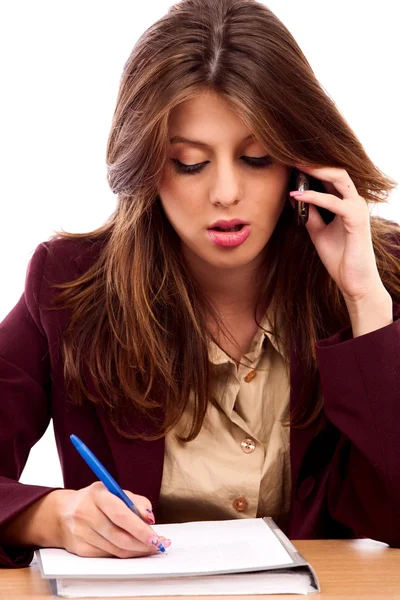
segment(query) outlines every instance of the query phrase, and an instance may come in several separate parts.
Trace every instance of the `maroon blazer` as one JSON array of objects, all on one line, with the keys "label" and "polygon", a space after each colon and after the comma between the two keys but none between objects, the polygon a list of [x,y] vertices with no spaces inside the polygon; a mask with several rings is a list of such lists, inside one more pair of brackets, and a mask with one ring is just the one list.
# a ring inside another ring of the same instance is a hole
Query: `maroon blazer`
[{"label": "maroon blazer", "polygon": [[[394,307],[394,323],[354,339],[350,327],[316,343],[317,359],[324,397],[327,426],[320,433],[313,427],[303,430],[292,429],[290,435],[292,486],[290,518],[284,532],[292,539],[369,537],[400,547],[400,332],[399,307]],[[51,299],[57,292],[48,284],[73,280],[88,268],[100,251],[99,242],[92,243],[62,239],[39,244],[28,266],[24,294],[0,325],[0,526],[55,488],[26,485],[18,482],[31,448],[41,438],[52,418],[65,488],[77,489],[90,485],[96,478],[77,453],[69,439],[71,432],[83,438],[124,489],[149,497],[156,515],[163,468],[164,439],[148,442],[127,440],[114,430],[104,410],[89,403],[79,409],[67,399],[60,348],[60,337],[68,318],[68,311],[48,311]],[[31,561],[34,548],[8,547],[0,543],[0,566],[25,567]],[[291,406],[298,404],[303,368],[301,359],[291,351]],[[132,412],[127,419],[138,419]]]}]

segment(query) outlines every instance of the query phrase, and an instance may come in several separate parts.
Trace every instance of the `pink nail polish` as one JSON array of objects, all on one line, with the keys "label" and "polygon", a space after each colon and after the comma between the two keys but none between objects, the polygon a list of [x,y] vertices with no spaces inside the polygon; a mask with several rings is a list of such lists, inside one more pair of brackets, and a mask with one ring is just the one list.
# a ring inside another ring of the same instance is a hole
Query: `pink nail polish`
[{"label": "pink nail polish", "polygon": [[151,536],[147,542],[147,543],[154,546],[158,546],[160,543],[160,541],[158,537],[156,536]]},{"label": "pink nail polish", "polygon": [[292,191],[288,194],[291,196],[296,196],[303,195],[304,193],[304,191],[296,190],[294,191]]},{"label": "pink nail polish", "polygon": [[161,552],[165,552],[165,548],[163,544],[157,536],[151,536],[147,542],[150,545],[152,545],[158,548]]},{"label": "pink nail polish", "polygon": [[152,510],[147,508],[146,510],[145,508],[146,516],[146,517],[150,523],[154,524],[155,522],[155,518]]}]

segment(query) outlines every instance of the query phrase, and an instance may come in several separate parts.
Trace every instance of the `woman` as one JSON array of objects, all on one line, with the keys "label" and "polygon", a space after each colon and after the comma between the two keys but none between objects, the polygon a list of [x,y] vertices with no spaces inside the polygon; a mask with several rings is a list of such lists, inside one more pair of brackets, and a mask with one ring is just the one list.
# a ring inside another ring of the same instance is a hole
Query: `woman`
[{"label": "woman", "polygon": [[[1,325],[0,541],[2,566],[27,566],[36,546],[56,546],[84,556],[140,556],[157,552],[153,523],[272,516],[291,538],[372,537],[395,546],[400,544],[399,402],[398,381],[400,236],[398,224],[369,216],[369,204],[384,201],[397,183],[379,171],[321,86],[288,29],[263,5],[252,0],[182,0],[141,36],[125,66],[107,149],[110,187],[118,196],[118,208],[106,224],[96,231],[79,235],[62,233],[37,247],[28,269],[24,294]],[[66,489],[21,485],[18,481],[31,447],[43,434],[52,417]],[[146,521],[141,520],[94,478],[69,441],[72,432],[83,439],[132,498]],[[312,191],[292,196],[299,170],[310,177]],[[310,206],[307,225],[297,225],[296,211],[299,200]]]}]

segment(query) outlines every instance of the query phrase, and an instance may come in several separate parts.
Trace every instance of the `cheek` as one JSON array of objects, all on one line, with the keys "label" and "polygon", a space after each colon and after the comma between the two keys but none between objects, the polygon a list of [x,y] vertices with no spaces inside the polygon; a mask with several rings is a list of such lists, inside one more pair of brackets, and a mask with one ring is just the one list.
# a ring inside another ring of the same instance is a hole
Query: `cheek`
[{"label": "cheek", "polygon": [[164,211],[171,223],[179,230],[183,225],[187,230],[187,227],[194,224],[196,217],[204,213],[203,205],[195,186],[188,181],[182,181],[172,177],[165,177],[159,188],[159,195]]},{"label": "cheek", "polygon": [[166,168],[164,172],[158,188],[158,194],[164,211],[169,219],[171,220],[173,215],[177,211],[177,207],[179,204],[179,191],[178,187],[174,181],[173,177],[169,173],[170,168]]},{"label": "cheek", "polygon": [[269,182],[266,184],[257,186],[257,188],[252,191],[252,197],[256,199],[255,203],[256,205],[255,211],[259,216],[263,218],[265,223],[265,218],[273,220],[277,219],[280,215],[286,201],[287,192],[285,183],[281,181],[277,181],[273,182]]}]

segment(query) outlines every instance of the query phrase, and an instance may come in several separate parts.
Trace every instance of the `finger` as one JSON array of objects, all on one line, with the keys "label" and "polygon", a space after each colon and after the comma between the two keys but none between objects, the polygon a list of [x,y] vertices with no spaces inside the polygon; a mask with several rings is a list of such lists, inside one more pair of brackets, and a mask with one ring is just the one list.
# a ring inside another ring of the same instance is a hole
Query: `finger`
[{"label": "finger", "polygon": [[148,524],[143,521],[126,506],[124,502],[109,492],[104,487],[104,490],[96,490],[94,496],[96,505],[108,518],[111,522],[130,534],[133,537],[137,539],[147,546],[150,545],[159,545],[160,541],[157,534]]},{"label": "finger", "polygon": [[323,186],[327,192],[340,198],[341,199],[343,199],[342,194],[341,194],[337,191],[332,183],[320,180],[322,181]]},{"label": "finger", "polygon": [[125,489],[124,491],[132,501],[135,505],[142,517],[148,521],[153,524],[155,523],[155,517],[152,508],[152,504],[147,497],[135,494]]},{"label": "finger", "polygon": [[138,551],[143,552],[148,550],[149,546],[144,544],[139,540],[124,529],[118,526],[110,520],[108,516],[98,507],[94,505],[91,518],[84,522],[85,530],[89,529],[101,537],[115,548],[124,551]]},{"label": "finger", "polygon": [[300,170],[319,179],[323,182],[327,182],[333,185],[336,190],[342,195],[342,198],[359,198],[359,195],[355,185],[347,171],[345,169],[336,167],[307,165],[299,164],[294,165]]},{"label": "finger", "polygon": [[112,557],[113,555],[96,546],[84,541],[76,541],[76,542],[73,548],[67,547],[66,549],[70,552],[79,556],[84,557],[92,558],[97,557]]},{"label": "finger", "polygon": [[326,224],[318,211],[315,206],[311,205],[309,207],[309,216],[306,225],[305,225],[312,239],[327,227],[327,224]]},{"label": "finger", "polygon": [[87,526],[81,533],[77,539],[75,536],[75,542],[72,550],[71,551],[80,556],[93,557],[110,557],[129,558],[145,556],[149,556],[157,553],[157,549],[143,545],[139,542],[136,543],[143,548],[139,549],[123,549],[113,544],[97,532]]},{"label": "finger", "polygon": [[[82,529],[76,529],[73,535],[83,537],[85,536],[79,531],[91,532],[102,538],[112,546],[108,550],[104,545],[98,546],[103,548],[107,551],[112,552],[117,555],[115,550],[120,550],[124,552],[140,552],[140,556],[154,549],[155,554],[158,549],[144,544],[134,537],[130,535],[127,531],[117,526],[96,506],[93,506],[94,511],[91,516],[91,519],[77,525]],[[170,545],[170,540],[164,536],[158,536],[162,543],[168,546]],[[93,544],[95,540],[87,540]]]},{"label": "finger", "polygon": [[[150,555],[158,553],[157,547],[146,545],[142,543],[134,538],[126,536],[126,532],[115,526],[109,529],[100,526],[100,532],[89,527],[85,537],[85,541],[107,553],[120,558],[135,557]],[[128,542],[125,538],[128,537]]]},{"label": "finger", "polygon": [[[74,538],[80,539],[94,543],[93,539],[88,541],[88,532],[92,531],[103,537],[105,541],[122,550],[136,550],[142,546],[141,542],[137,540],[124,530],[116,526],[100,508],[92,500],[89,510],[78,511],[75,515],[74,520],[69,529]],[[100,545],[103,549],[105,549],[104,545]]]},{"label": "finger", "polygon": [[294,198],[297,202],[303,201],[320,207],[325,208],[338,215],[344,217],[349,215],[349,207],[347,203],[333,195],[315,191],[313,190],[307,190],[302,193],[299,193],[295,191],[290,192],[290,196]]}]

